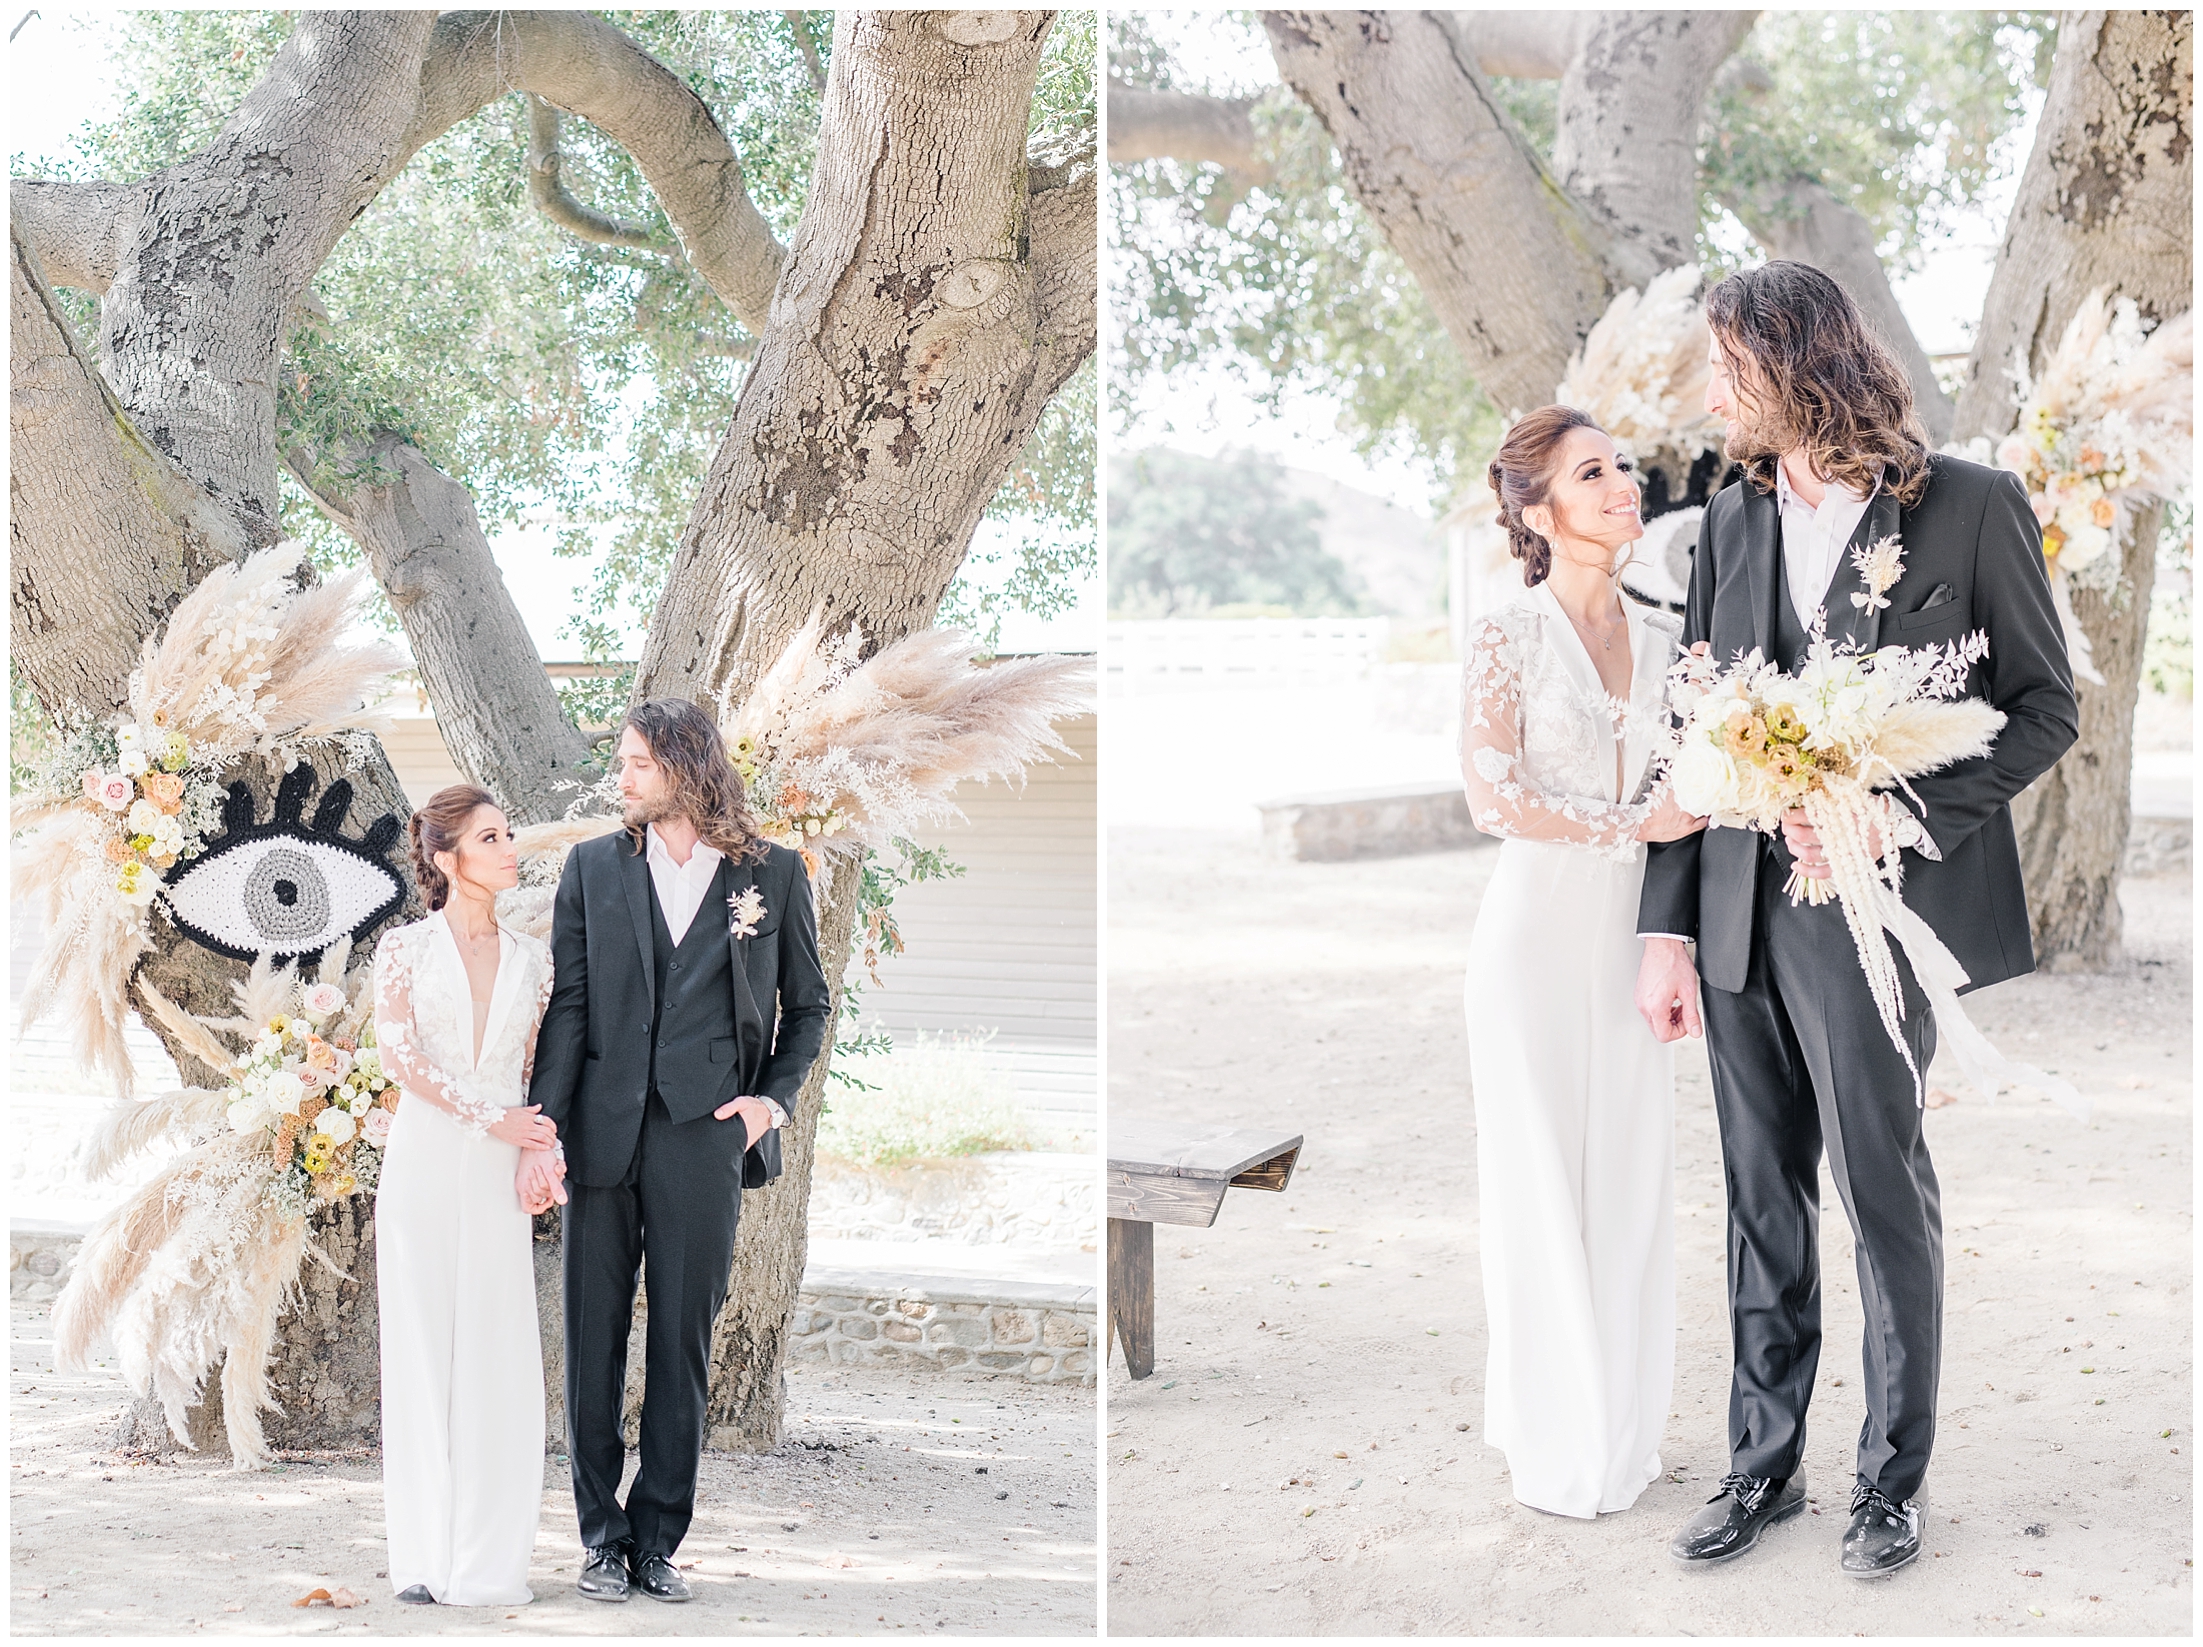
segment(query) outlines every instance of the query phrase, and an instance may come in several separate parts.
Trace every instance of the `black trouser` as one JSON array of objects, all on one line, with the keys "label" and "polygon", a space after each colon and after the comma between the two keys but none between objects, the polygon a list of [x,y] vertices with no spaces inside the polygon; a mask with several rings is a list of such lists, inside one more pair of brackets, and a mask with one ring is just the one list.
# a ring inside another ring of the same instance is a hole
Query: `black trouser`
[{"label": "black trouser", "polygon": [[[634,1158],[621,1184],[605,1188],[571,1183],[563,1220],[565,1391],[572,1477],[583,1545],[625,1545],[638,1555],[674,1553],[690,1524],[702,1445],[713,1325],[726,1294],[740,1201],[741,1152],[730,1152],[725,1125],[710,1117],[675,1124],[655,1091],[649,1099]],[[645,1378],[639,1469],[623,1509],[617,1497],[625,1460],[621,1428],[631,1319],[639,1265],[643,1271],[647,1305]]]},{"label": "black trouser", "polygon": [[[1745,989],[1735,994],[1709,987],[1701,992],[1724,1160],[1728,1205],[1728,1283],[1734,1364],[1729,1423],[1733,1471],[1785,1479],[1798,1469],[1821,1340],[1818,1259],[1818,1166],[1825,1146],[1830,1172],[1854,1232],[1864,1329],[1865,1420],[1859,1441],[1857,1475],[1896,1501],[1915,1495],[1924,1480],[1934,1436],[1942,1322],[1943,1267],[1939,1196],[1912,1075],[1883,1028],[1839,903],[1793,906],[1782,888],[1792,862],[1786,850],[1769,844],[1760,853],[1752,949]],[[1936,1038],[1927,1003],[1898,948],[1908,1044],[1925,1073]]]}]

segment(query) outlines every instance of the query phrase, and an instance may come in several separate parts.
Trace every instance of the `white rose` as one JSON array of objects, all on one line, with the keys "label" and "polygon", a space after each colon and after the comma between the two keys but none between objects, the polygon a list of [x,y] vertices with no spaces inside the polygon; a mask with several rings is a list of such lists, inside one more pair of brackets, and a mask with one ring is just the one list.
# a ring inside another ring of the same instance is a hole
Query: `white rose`
[{"label": "white rose", "polygon": [[2077,571],[2101,558],[2111,547],[2111,533],[2106,529],[2088,523],[2074,527],[2066,527],[2067,538],[2057,558],[2060,565],[2066,571]]},{"label": "white rose", "polygon": [[227,1109],[228,1123],[236,1133],[249,1133],[255,1131],[264,1125],[268,1111],[250,1095],[234,1101]]},{"label": "white rose", "polygon": [[379,1148],[386,1144],[391,1134],[394,1117],[388,1109],[377,1106],[370,1109],[362,1121],[361,1128],[365,1141]]},{"label": "white rose", "polygon": [[298,1114],[306,1091],[304,1084],[296,1074],[289,1071],[278,1071],[269,1076],[266,1085],[267,1104],[276,1112],[294,1116]]},{"label": "white rose", "polygon": [[371,1078],[380,1076],[382,1072],[378,1049],[373,1046],[363,1046],[357,1050],[354,1061],[354,1070]]},{"label": "white rose", "polygon": [[306,990],[302,998],[303,1009],[314,1018],[323,1018],[342,1009],[346,1002],[346,996],[342,988],[333,983],[324,982],[315,984]]},{"label": "white rose", "polygon": [[315,1130],[329,1137],[334,1144],[341,1145],[349,1141],[356,1135],[357,1126],[350,1112],[342,1107],[332,1105],[319,1113],[315,1120]]},{"label": "white rose", "polygon": [[150,763],[142,750],[132,747],[125,747],[119,752],[118,767],[125,775],[136,777],[144,775],[150,768]]},{"label": "white rose", "polygon": [[150,800],[141,797],[131,805],[126,816],[126,824],[133,834],[154,835],[164,815]]},{"label": "white rose", "polygon": [[1692,814],[1704,816],[1734,810],[1737,775],[1734,760],[1710,737],[1694,736],[1687,739],[1673,762],[1672,789],[1678,805]]}]

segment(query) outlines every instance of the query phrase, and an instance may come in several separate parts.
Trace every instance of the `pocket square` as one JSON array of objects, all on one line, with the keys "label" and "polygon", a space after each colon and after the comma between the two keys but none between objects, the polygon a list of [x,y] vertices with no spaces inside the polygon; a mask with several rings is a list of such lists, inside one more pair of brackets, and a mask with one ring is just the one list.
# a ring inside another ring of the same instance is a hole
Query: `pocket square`
[{"label": "pocket square", "polygon": [[1953,601],[1956,597],[1952,586],[1947,583],[1938,583],[1926,599],[1915,611],[1925,611]]}]

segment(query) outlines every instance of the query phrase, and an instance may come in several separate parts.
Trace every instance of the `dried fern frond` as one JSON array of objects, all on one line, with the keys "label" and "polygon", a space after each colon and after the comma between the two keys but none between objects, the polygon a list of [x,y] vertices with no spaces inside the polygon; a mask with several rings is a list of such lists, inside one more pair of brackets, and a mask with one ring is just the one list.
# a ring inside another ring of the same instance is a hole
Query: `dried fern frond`
[{"label": "dried fern frond", "polygon": [[133,1156],[177,1132],[206,1126],[223,1119],[230,1094],[224,1089],[188,1088],[139,1100],[125,1100],[112,1105],[80,1147],[79,1154],[84,1171],[94,1180],[105,1178]]},{"label": "dried fern frond", "polygon": [[136,910],[113,896],[103,860],[104,828],[98,819],[78,808],[47,818],[18,851],[13,879],[13,897],[42,904],[46,932],[23,996],[19,1023],[25,1029],[56,1007],[72,1032],[72,1049],[79,1065],[108,1077],[125,1098],[134,1090],[135,1074],[124,1035],[129,1005],[129,981],[151,945]]},{"label": "dried fern frond", "polygon": [[185,1051],[220,1075],[227,1075],[237,1064],[237,1053],[223,1044],[207,1025],[165,996],[148,977],[141,975],[137,981],[138,994],[155,1021],[168,1030]]},{"label": "dried fern frond", "polygon": [[92,1348],[113,1323],[159,1251],[186,1216],[185,1204],[174,1191],[198,1175],[199,1164],[193,1154],[179,1158],[97,1222],[81,1241],[69,1278],[55,1302],[53,1314],[57,1367],[63,1371],[87,1371]]},{"label": "dried fern frond", "polygon": [[1709,334],[1696,292],[1700,277],[1695,265],[1683,265],[1654,277],[1640,293],[1632,288],[1617,295],[1572,358],[1554,395],[1556,402],[1588,411],[1617,444],[1644,457],[1664,448],[1692,460],[1715,444],[1720,425],[1705,412],[1704,397],[1709,377]]}]

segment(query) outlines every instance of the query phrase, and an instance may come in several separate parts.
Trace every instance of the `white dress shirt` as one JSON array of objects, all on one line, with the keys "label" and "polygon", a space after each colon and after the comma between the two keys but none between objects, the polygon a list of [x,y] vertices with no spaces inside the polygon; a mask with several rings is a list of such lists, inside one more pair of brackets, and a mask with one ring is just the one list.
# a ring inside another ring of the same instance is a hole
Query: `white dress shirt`
[{"label": "white dress shirt", "polygon": [[1828,481],[1819,507],[1809,506],[1791,487],[1785,469],[1777,464],[1776,487],[1780,516],[1781,546],[1793,608],[1803,629],[1811,630],[1842,556],[1867,509],[1871,497],[1856,493],[1837,481]]},{"label": "white dress shirt", "polygon": [[[669,934],[675,946],[683,940],[712,885],[725,854],[700,840],[693,845],[687,864],[676,863],[654,824],[646,826],[646,861]],[[775,1099],[757,1094],[768,1107],[775,1127],[786,1124],[786,1112]]]}]

